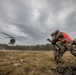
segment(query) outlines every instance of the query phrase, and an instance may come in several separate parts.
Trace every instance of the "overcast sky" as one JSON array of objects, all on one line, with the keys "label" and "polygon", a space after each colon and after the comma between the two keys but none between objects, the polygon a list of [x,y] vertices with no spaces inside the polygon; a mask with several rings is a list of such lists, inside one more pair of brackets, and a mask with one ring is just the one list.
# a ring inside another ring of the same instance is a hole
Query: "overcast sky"
[{"label": "overcast sky", "polygon": [[16,44],[32,45],[41,44],[46,44],[48,43],[46,39],[49,38],[51,39],[51,35],[50,37],[51,32],[52,32],[57,29],[61,30],[59,31],[64,31],[70,35],[73,39],[76,37],[76,0],[0,0],[0,39],[0,43],[6,43],[6,45],[9,41],[9,38],[3,38],[7,36],[1,33],[2,32],[4,32],[10,35],[15,37],[19,37],[19,36],[23,38],[18,38],[22,40],[21,41],[17,40],[16,39]]}]

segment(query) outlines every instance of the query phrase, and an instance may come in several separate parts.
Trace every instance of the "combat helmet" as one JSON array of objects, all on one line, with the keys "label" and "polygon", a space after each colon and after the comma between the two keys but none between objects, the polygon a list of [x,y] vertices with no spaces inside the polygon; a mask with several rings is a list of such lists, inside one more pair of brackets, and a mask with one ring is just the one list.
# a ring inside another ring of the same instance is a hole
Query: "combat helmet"
[{"label": "combat helmet", "polygon": [[58,29],[56,30],[55,31],[51,33],[51,36],[57,35],[60,31]]}]

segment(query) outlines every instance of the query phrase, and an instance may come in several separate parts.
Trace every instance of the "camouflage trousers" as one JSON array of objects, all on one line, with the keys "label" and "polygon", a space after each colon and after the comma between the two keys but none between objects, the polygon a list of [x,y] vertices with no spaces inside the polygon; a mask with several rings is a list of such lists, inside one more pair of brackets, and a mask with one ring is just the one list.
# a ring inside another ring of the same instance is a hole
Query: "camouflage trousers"
[{"label": "camouflage trousers", "polygon": [[55,50],[54,53],[55,59],[58,61],[60,61],[62,56],[63,56],[66,51],[71,48],[71,42],[66,42],[68,43],[63,44],[65,43],[60,43],[57,45],[61,48],[59,50]]}]

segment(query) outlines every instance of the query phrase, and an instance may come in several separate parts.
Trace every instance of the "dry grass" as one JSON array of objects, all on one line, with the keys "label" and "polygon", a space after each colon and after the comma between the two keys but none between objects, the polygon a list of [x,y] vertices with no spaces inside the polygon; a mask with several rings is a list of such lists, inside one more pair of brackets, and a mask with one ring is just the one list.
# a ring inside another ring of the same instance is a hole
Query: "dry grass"
[{"label": "dry grass", "polygon": [[52,70],[56,68],[56,67],[60,65],[67,66],[72,65],[76,65],[76,58],[68,52],[65,53],[63,57],[64,61],[65,61],[64,64],[56,64],[56,61],[55,63],[53,53],[54,52],[50,51],[44,52],[46,51],[42,52],[31,52],[17,51],[11,51],[7,50],[9,51],[0,51],[0,75],[52,75]]}]

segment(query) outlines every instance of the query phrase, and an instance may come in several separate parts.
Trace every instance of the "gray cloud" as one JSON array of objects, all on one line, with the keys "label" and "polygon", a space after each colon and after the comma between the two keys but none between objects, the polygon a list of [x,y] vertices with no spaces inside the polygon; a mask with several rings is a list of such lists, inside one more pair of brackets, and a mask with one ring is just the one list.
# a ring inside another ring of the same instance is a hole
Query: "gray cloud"
[{"label": "gray cloud", "polygon": [[[11,35],[16,37],[18,36],[22,36],[21,40],[24,40],[21,42],[22,41],[17,41],[17,44],[46,44],[47,42],[46,40],[47,38],[51,38],[50,35],[52,31],[56,29],[61,29],[59,30],[67,32],[73,39],[75,37],[76,25],[75,26],[76,22],[76,0],[10,0],[4,1],[6,0],[0,0],[0,31],[1,33],[2,31],[7,33]],[[3,36],[0,32],[0,34],[1,35],[4,37],[4,34]],[[3,42],[5,42],[4,40]],[[7,39],[6,40],[7,42]]]}]

